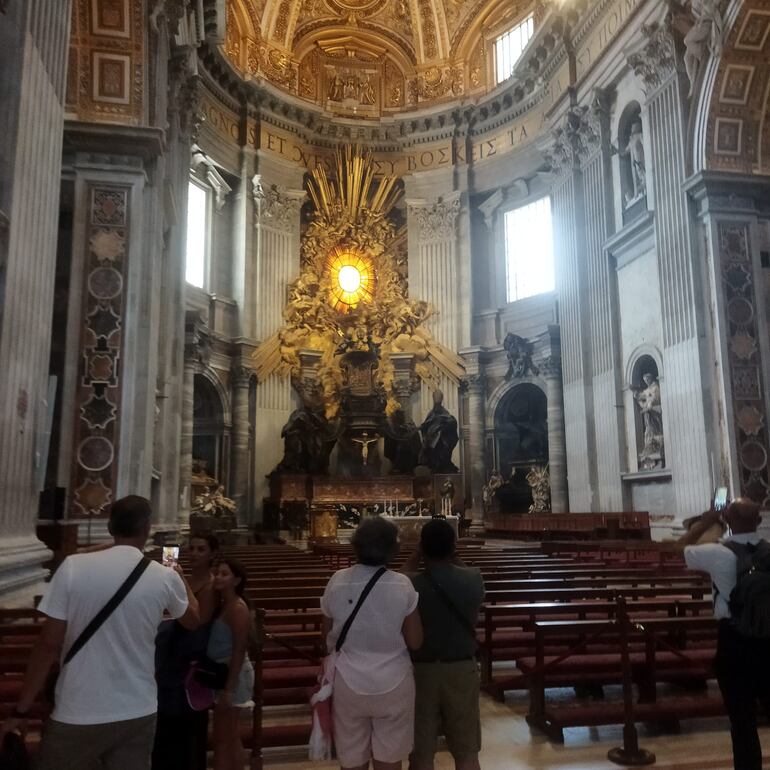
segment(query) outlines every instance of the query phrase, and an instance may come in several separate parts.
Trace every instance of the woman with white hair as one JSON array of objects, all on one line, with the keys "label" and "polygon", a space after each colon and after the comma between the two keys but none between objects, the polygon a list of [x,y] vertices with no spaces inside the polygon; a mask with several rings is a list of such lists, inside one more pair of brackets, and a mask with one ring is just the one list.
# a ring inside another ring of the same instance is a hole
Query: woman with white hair
[{"label": "woman with white hair", "polygon": [[[323,632],[329,650],[338,648],[332,707],[335,746],[342,770],[365,770],[372,759],[375,770],[399,770],[412,751],[415,689],[412,665],[408,650],[422,646],[423,632],[417,608],[418,596],[409,578],[387,569],[387,564],[397,556],[399,548],[397,528],[382,518],[369,518],[360,524],[351,540],[359,563],[335,573],[330,580],[321,599],[321,607],[324,617]],[[347,623],[357,607],[352,623]]]}]

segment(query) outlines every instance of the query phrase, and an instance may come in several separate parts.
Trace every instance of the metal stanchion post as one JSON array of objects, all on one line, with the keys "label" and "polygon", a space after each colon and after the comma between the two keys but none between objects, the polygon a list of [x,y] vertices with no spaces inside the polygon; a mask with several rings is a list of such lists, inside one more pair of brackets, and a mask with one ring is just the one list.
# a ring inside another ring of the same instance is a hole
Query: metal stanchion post
[{"label": "metal stanchion post", "polygon": [[619,765],[632,766],[640,766],[654,764],[657,757],[651,752],[640,748],[638,744],[638,735],[634,719],[633,708],[633,687],[629,646],[629,631],[630,623],[627,612],[625,597],[619,596],[617,600],[617,608],[616,617],[619,625],[623,682],[624,713],[623,746],[611,749],[607,755],[609,760]]}]

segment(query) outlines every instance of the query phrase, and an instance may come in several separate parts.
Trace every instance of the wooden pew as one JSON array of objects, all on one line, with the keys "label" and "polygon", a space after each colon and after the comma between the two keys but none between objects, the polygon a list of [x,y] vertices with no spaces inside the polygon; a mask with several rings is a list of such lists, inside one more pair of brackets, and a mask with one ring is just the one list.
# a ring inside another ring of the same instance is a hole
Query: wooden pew
[{"label": "wooden pew", "polygon": [[[546,700],[546,690],[549,686],[571,684],[582,681],[601,682],[618,682],[622,679],[621,654],[621,638],[618,625],[614,620],[585,620],[581,621],[539,621],[535,622],[536,652],[534,659],[519,662],[530,681],[530,708],[527,720],[532,726],[542,730],[553,740],[562,740],[563,727],[617,724],[624,722],[623,703],[549,704]],[[716,620],[712,617],[675,617],[647,619],[630,627],[630,638],[642,640],[643,651],[631,651],[630,656],[633,678],[639,688],[640,700],[634,707],[636,721],[654,721],[671,722],[686,718],[724,714],[721,698],[711,698],[700,692],[696,698],[672,696],[659,700],[656,683],[697,679],[705,680],[711,676],[716,642]],[[573,637],[576,632],[586,635],[602,634],[604,640],[615,645],[615,653],[595,656],[576,654],[562,659],[549,657],[544,651],[555,638]],[[711,635],[711,646],[693,646],[688,643],[688,637],[693,636],[702,642],[704,631]]]}]

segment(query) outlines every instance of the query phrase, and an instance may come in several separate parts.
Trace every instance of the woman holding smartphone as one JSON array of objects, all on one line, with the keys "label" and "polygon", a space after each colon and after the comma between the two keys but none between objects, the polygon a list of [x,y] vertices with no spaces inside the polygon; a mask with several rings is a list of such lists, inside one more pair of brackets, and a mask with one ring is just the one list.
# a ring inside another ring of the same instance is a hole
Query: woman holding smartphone
[{"label": "woman holding smartphone", "polygon": [[214,577],[214,586],[219,594],[221,602],[218,613],[212,624],[207,653],[211,660],[228,664],[228,674],[224,689],[217,692],[214,713],[214,770],[242,770],[245,764],[245,754],[239,731],[240,709],[253,706],[254,670],[247,654],[252,628],[251,613],[245,597],[247,574],[243,566],[233,559],[223,559],[218,564]]},{"label": "woman holding smartphone", "polygon": [[185,681],[193,661],[199,659],[205,651],[209,640],[210,625],[218,603],[218,597],[215,591],[212,567],[219,550],[218,539],[212,534],[201,533],[192,536],[185,551],[189,565],[188,582],[199,603],[201,626],[194,631],[187,631],[174,621],[163,621],[156,642],[156,679],[158,683],[158,712],[156,733],[152,759],[152,770],[207,770],[208,710],[195,710],[190,706],[185,688]]}]

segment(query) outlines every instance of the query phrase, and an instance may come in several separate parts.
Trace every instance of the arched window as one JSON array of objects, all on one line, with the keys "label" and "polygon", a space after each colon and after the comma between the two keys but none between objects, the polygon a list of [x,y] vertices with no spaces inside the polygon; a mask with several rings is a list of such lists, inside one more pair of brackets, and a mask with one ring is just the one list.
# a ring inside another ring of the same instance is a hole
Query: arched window
[{"label": "arched window", "polygon": [[207,289],[207,282],[211,208],[210,199],[210,189],[195,179],[190,179],[188,186],[188,199],[185,274],[186,282],[198,288]]},{"label": "arched window", "polygon": [[185,275],[188,284],[204,290],[209,290],[210,255],[212,235],[212,213],[221,211],[228,195],[232,190],[219,167],[197,145],[193,145],[190,179],[188,185]]},{"label": "arched window", "polygon": [[530,15],[497,38],[495,42],[495,65],[496,83],[499,84],[508,79],[513,73],[515,65],[526,47],[534,32],[534,17]]},{"label": "arched window", "polygon": [[512,302],[540,294],[555,291],[555,274],[553,240],[550,198],[544,197],[526,205],[506,212],[504,220],[505,238],[507,301]]}]

